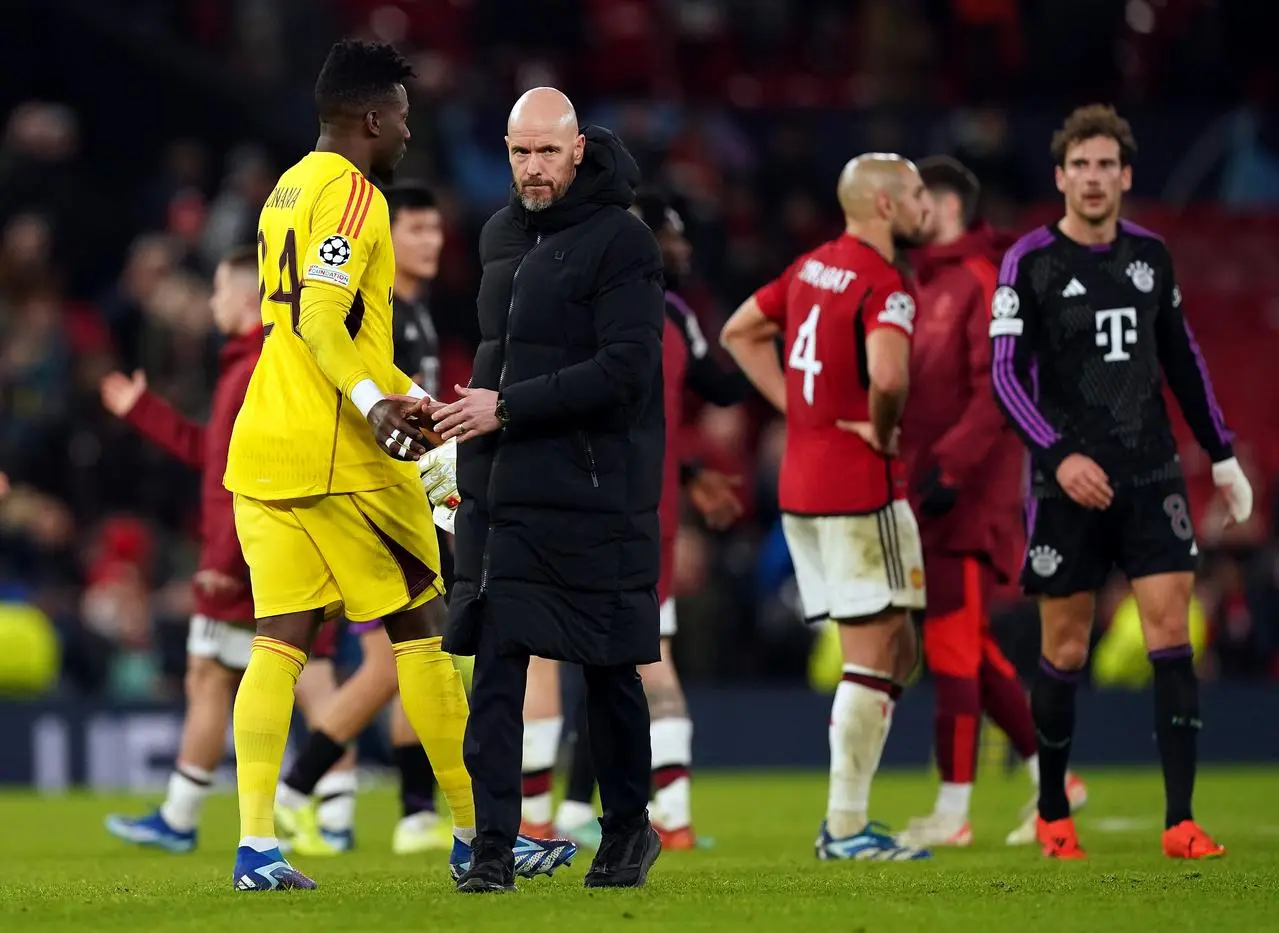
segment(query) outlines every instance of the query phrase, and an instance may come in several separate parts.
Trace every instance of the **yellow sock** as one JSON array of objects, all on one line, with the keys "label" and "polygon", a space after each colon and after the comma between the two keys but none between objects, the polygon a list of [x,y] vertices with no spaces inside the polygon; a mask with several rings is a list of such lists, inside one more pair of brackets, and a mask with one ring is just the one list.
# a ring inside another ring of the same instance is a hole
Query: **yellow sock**
[{"label": "yellow sock", "polygon": [[449,655],[441,650],[441,637],[404,641],[394,645],[401,701],[406,715],[428,755],[439,786],[452,812],[455,829],[473,830],[475,822],[471,780],[463,762],[463,741],[468,715],[468,704],[462,681]]},{"label": "yellow sock", "polygon": [[233,714],[233,725],[241,831],[241,837],[275,838],[274,799],[290,725],[296,682],[308,656],[304,651],[287,643],[258,635],[253,641],[250,659],[236,695]]}]

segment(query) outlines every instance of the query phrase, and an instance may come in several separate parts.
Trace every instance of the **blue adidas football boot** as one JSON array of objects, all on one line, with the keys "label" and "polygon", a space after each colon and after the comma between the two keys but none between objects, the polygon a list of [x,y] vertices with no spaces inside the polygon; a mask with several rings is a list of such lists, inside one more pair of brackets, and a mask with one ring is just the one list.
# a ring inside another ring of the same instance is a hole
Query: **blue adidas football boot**
[{"label": "blue adidas football boot", "polygon": [[145,816],[134,818],[113,814],[107,816],[105,822],[106,829],[115,837],[131,844],[159,848],[172,853],[186,853],[192,851],[196,844],[196,834],[194,830],[184,832],[173,829],[164,818],[159,809]]},{"label": "blue adidas football boot", "polygon": [[[540,874],[550,877],[560,867],[570,865],[577,852],[577,846],[568,839],[540,840],[521,835],[517,839],[513,852],[515,873],[522,877],[530,878]],[[450,872],[453,880],[457,881],[471,867],[472,847],[455,838],[450,856]]]},{"label": "blue adidas football boot", "polygon": [[902,844],[890,834],[884,824],[872,820],[858,834],[838,839],[831,836],[824,820],[815,844],[817,858],[823,860],[880,860],[891,861],[931,859],[931,852],[927,849]]},{"label": "blue adidas football boot", "polygon": [[316,882],[291,866],[277,847],[263,853],[247,846],[240,846],[237,850],[233,879],[234,888],[238,891],[260,891],[298,889],[308,890],[317,888]]}]

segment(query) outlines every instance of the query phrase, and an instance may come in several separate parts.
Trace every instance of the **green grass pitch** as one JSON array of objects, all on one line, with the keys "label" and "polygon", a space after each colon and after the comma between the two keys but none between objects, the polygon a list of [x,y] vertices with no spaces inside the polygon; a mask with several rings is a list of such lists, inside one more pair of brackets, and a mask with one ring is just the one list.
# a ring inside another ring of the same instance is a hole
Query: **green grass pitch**
[{"label": "green grass pitch", "polygon": [[[131,849],[106,835],[102,816],[113,810],[136,811],[149,801],[81,795],[43,798],[28,794],[0,795],[0,932],[89,931],[298,931],[365,933],[428,931],[628,930],[883,933],[1023,931],[1027,933],[1190,930],[1241,933],[1279,929],[1279,769],[1204,769],[1197,787],[1199,818],[1230,850],[1224,860],[1198,863],[1169,862],[1159,851],[1162,793],[1157,771],[1090,772],[1090,803],[1079,819],[1081,838],[1091,857],[1083,863],[1049,863],[1030,848],[1008,849],[1002,843],[1028,793],[1024,777],[980,779],[974,797],[975,844],[970,850],[942,850],[931,863],[818,863],[811,846],[825,801],[824,775],[765,772],[697,776],[694,789],[700,831],[716,840],[711,850],[662,855],[645,890],[589,892],[580,886],[590,854],[554,877],[521,881],[517,895],[468,898],[453,892],[442,856],[403,858],[388,852],[397,800],[383,789],[360,796],[357,853],[330,860],[297,860],[321,885],[316,892],[241,894],[231,890],[229,857],[237,835],[234,797],[217,794],[207,805],[199,850],[187,856]],[[930,808],[935,785],[930,775],[897,772],[881,775],[872,797],[876,816],[896,825]]]}]

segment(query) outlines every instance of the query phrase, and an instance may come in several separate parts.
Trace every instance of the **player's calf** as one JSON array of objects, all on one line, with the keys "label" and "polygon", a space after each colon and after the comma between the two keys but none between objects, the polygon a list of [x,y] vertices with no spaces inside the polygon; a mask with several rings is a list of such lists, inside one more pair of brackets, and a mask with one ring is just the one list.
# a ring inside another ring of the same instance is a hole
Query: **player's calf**
[{"label": "player's calf", "polygon": [[[188,852],[195,848],[201,808],[212,784],[212,776],[224,756],[226,728],[231,704],[241,673],[226,666],[213,657],[189,653],[185,681],[187,708],[177,761],[169,780],[165,799],[157,810],[138,818],[117,814],[109,814],[105,822],[107,830],[117,838],[134,844],[159,848],[172,852]],[[195,626],[207,631],[214,625],[226,624],[198,618],[192,622],[194,635],[200,635]]]},{"label": "player's calf", "polygon": [[455,838],[469,845],[475,834],[475,813],[470,776],[463,761],[463,741],[469,716],[468,700],[460,676],[449,655],[443,651],[439,635],[401,640],[407,634],[442,631],[447,615],[442,599],[430,598],[425,602],[385,618],[384,623],[392,642],[401,701],[405,714],[421,742],[433,766],[438,783],[453,815]]},{"label": "player's calf", "polygon": [[242,669],[232,669],[212,658],[188,657],[188,665],[184,683],[187,707],[177,765],[169,783],[168,793],[161,812],[168,824],[179,832],[196,829],[203,803],[211,785],[211,775],[224,758],[227,723],[236,689],[241,679]]},{"label": "player's calf", "polygon": [[235,876],[237,886],[247,877],[245,884],[273,886],[306,886],[284,871],[293,871],[280,857],[274,818],[274,798],[291,719],[296,683],[308,656],[302,645],[308,645],[322,617],[319,611],[308,611],[259,621],[259,632],[289,633],[299,638],[297,642],[286,642],[261,634],[254,639],[249,663],[237,692],[233,717],[241,832]]},{"label": "player's calf", "polygon": [[1193,579],[1189,573],[1166,573],[1135,579],[1132,583],[1153,670],[1155,730],[1165,785],[1166,805],[1165,826],[1169,829],[1193,821],[1192,802],[1197,761],[1197,738],[1201,725],[1198,683],[1188,629],[1188,611]]},{"label": "player's calf", "polygon": [[1040,775],[1039,817],[1051,824],[1067,818],[1071,812],[1065,789],[1066,776],[1073,737],[1077,686],[1087,659],[1088,639],[1092,627],[1094,603],[1091,592],[1061,597],[1046,597],[1040,600],[1042,657],[1032,685],[1031,710],[1037,734]]},{"label": "player's calf", "polygon": [[650,733],[652,752],[652,776],[654,796],[650,811],[654,827],[661,837],[663,848],[693,848],[697,842],[691,828],[691,745],[693,728],[670,652],[670,639],[662,639],[662,659],[656,663],[640,667],[640,672],[650,712]]},{"label": "player's calf", "polygon": [[539,658],[530,658],[524,705],[524,727],[521,773],[521,832],[529,836],[542,837],[552,835],[552,796],[553,770],[558,755],[563,724],[558,663]]},{"label": "player's calf", "polygon": [[909,624],[903,612],[891,611],[864,620],[840,621],[840,633],[845,661],[844,672],[833,702],[829,732],[831,756],[831,771],[826,827],[832,838],[847,838],[861,832],[868,823],[869,795],[891,724],[893,709],[902,689],[893,677],[895,646],[901,627]]}]

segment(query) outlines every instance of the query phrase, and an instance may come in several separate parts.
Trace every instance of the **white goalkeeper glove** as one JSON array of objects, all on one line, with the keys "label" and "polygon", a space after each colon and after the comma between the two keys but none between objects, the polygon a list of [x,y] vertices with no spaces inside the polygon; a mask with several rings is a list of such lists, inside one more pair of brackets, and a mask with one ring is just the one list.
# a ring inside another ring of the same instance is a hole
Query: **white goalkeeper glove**
[{"label": "white goalkeeper glove", "polygon": [[456,438],[450,440],[428,451],[418,461],[420,479],[430,505],[435,525],[453,534],[456,509],[461,501],[456,482]]},{"label": "white goalkeeper glove", "polygon": [[1249,482],[1235,456],[1212,465],[1212,477],[1214,484],[1221,492],[1227,504],[1229,512],[1235,523],[1241,524],[1247,521],[1251,515],[1253,504],[1253,492]]}]

